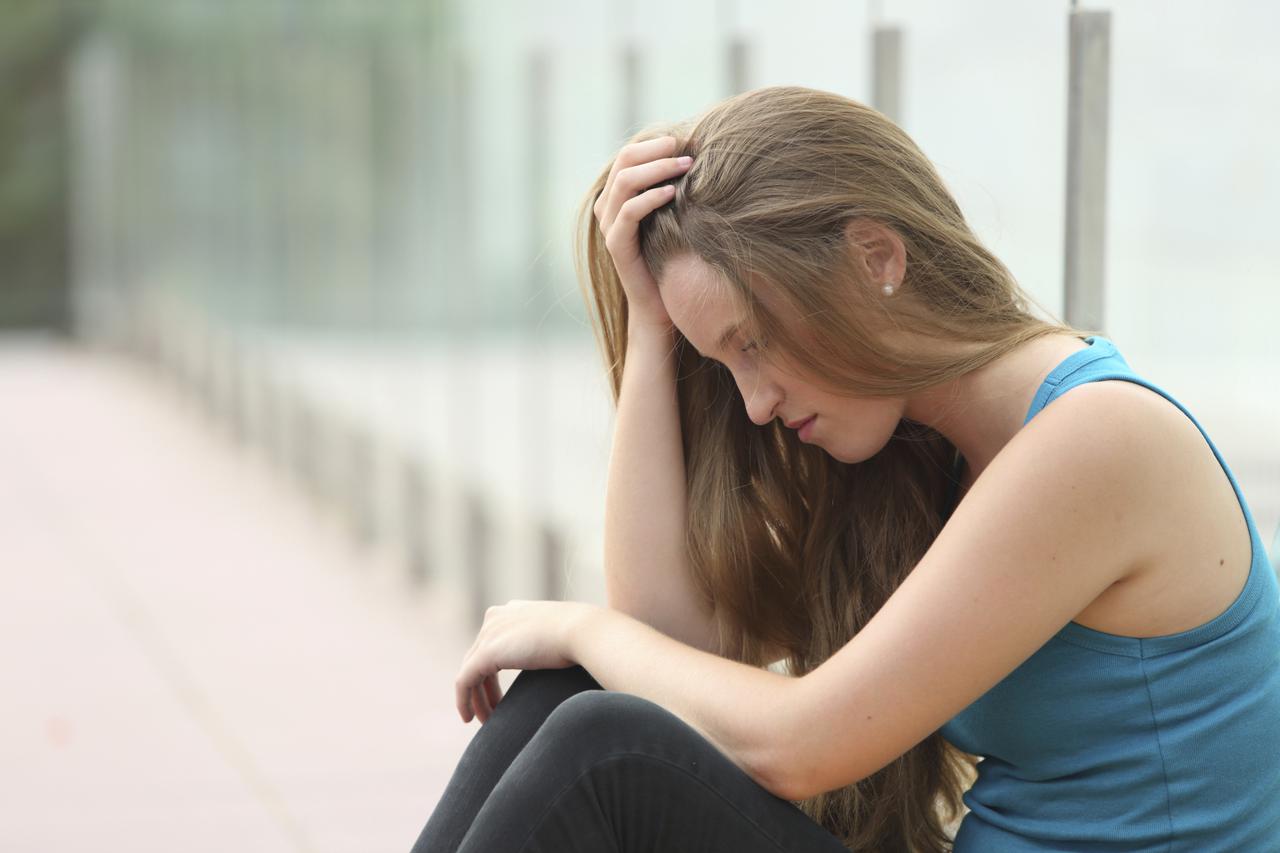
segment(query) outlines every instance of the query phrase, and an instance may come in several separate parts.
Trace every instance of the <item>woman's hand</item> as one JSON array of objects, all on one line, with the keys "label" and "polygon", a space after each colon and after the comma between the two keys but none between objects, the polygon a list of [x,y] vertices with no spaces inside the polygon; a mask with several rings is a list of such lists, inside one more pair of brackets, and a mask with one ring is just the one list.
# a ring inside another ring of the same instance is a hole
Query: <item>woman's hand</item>
[{"label": "woman's hand", "polygon": [[582,602],[513,600],[504,605],[487,607],[483,623],[473,645],[464,657],[455,685],[456,704],[464,723],[477,716],[484,724],[503,695],[496,675],[502,669],[559,669],[574,665],[570,644],[572,636],[580,621],[597,606]]},{"label": "woman's hand", "polygon": [[626,145],[615,160],[593,210],[625,292],[630,315],[629,322],[639,322],[663,331],[671,330],[671,320],[660,298],[657,285],[639,250],[638,225],[641,219],[675,197],[674,186],[652,186],[656,183],[682,177],[692,164],[692,158],[675,158],[677,140],[670,135]]}]

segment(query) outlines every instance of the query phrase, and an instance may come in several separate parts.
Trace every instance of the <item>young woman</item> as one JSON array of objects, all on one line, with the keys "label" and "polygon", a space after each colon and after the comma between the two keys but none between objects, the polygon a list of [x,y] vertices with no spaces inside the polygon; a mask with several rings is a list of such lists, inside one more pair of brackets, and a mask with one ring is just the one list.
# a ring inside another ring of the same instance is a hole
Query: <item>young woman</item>
[{"label": "young woman", "polygon": [[[938,175],[914,143],[880,113],[833,93],[773,86],[724,100],[690,124],[639,135],[598,178],[583,206],[584,277],[618,406],[605,515],[608,609],[577,602],[514,602],[490,608],[456,681],[459,714],[482,722],[414,851],[943,851],[1280,851],[1280,590],[1247,504],[1226,464],[1192,415],[1166,392],[1134,373],[1108,337],[1037,318],[1009,272],[975,237]],[[500,669],[524,669],[504,697],[495,678]]]}]

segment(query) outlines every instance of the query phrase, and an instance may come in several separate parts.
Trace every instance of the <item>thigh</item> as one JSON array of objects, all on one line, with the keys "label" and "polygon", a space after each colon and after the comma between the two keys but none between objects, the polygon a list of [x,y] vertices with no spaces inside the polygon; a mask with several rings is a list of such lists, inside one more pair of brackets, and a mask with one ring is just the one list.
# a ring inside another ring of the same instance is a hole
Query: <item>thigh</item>
[{"label": "thigh", "polygon": [[477,731],[468,745],[442,795],[413,848],[411,853],[454,853],[477,813],[515,757],[522,751],[555,708],[569,697],[586,690],[600,690],[601,686],[580,665],[564,669],[523,671],[517,676],[487,721]]},{"label": "thigh", "polygon": [[687,724],[655,703],[622,692],[592,691],[572,696],[559,705],[508,769],[476,816],[458,853],[567,853],[683,851],[693,853],[804,851],[808,853],[847,853],[842,843],[792,804],[768,792]]}]

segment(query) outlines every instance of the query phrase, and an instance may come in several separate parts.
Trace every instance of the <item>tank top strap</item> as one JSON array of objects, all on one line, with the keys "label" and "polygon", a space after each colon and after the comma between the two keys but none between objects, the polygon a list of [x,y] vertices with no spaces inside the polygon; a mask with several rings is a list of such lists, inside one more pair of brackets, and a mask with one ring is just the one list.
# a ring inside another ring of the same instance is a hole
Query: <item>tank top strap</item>
[{"label": "tank top strap", "polygon": [[1133,375],[1132,369],[1110,339],[1102,336],[1089,336],[1083,339],[1090,346],[1069,355],[1048,374],[1035,395],[1023,422],[1024,426],[1050,402],[1069,389],[1089,381],[1095,375],[1101,373],[1115,374],[1120,373]]}]

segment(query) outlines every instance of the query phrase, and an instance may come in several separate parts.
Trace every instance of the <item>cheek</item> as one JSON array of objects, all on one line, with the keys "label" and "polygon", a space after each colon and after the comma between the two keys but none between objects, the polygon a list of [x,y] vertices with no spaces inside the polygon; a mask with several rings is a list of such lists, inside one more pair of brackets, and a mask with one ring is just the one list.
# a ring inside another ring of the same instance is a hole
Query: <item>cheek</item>
[{"label": "cheek", "polygon": [[866,416],[869,438],[886,444],[896,430],[902,416],[902,406],[897,400],[881,398],[874,401],[868,406]]},{"label": "cheek", "polygon": [[825,437],[832,456],[842,462],[855,463],[864,461],[876,455],[886,446],[896,430],[901,418],[901,404],[895,400],[876,399],[868,400],[850,400],[844,399],[839,422],[831,424],[834,434]]}]

